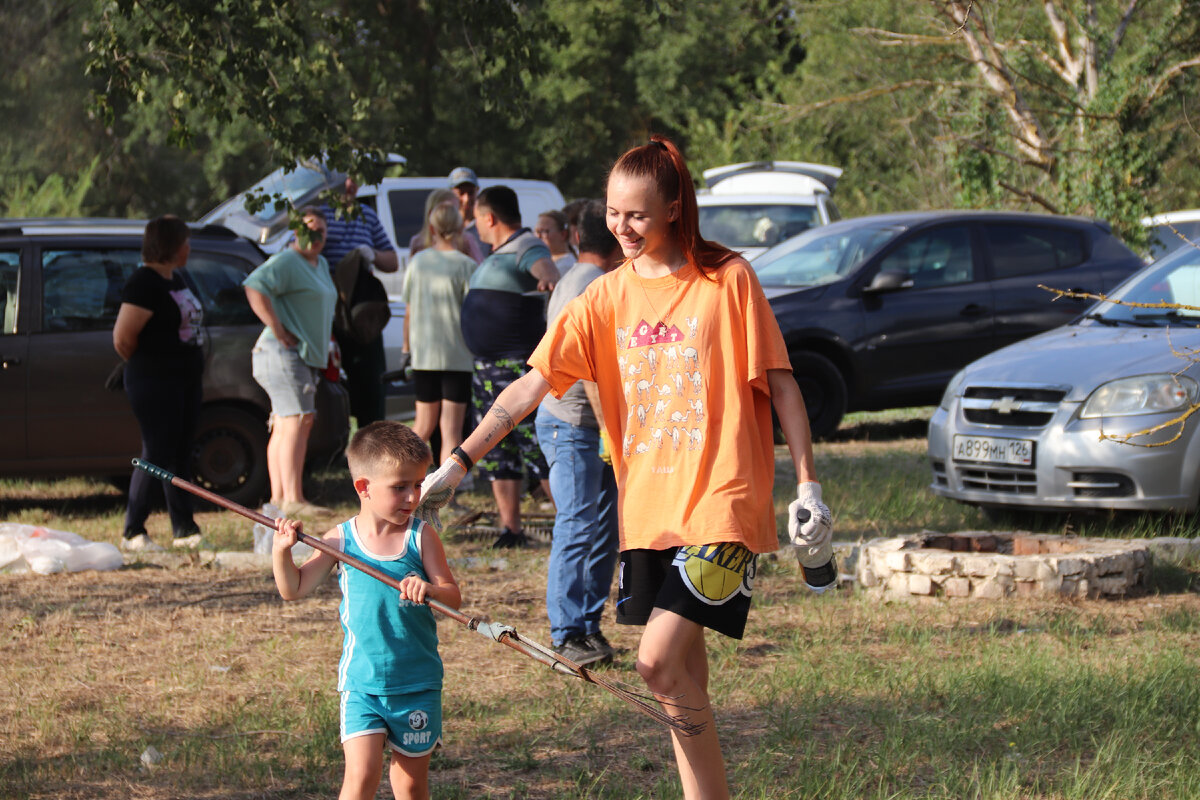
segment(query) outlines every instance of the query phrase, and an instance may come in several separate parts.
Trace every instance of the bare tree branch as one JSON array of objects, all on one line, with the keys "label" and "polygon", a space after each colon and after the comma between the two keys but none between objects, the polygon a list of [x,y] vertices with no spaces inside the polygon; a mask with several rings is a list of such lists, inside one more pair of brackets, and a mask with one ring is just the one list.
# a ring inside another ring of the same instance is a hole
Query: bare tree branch
[{"label": "bare tree branch", "polygon": [[1049,213],[1056,214],[1061,213],[1058,207],[1049,200],[1036,193],[1031,190],[1018,187],[1004,181],[998,181],[998,184],[1004,189],[1012,194],[1032,202],[1046,209]]},{"label": "bare tree branch", "polygon": [[1139,113],[1144,112],[1151,104],[1167,87],[1173,81],[1189,69],[1200,66],[1200,55],[1174,64],[1166,70],[1146,95],[1139,109]]},{"label": "bare tree branch", "polygon": [[1130,23],[1138,3],[1138,0],[1130,0],[1119,22],[1105,57],[1105,63],[1111,62],[1120,46]]},{"label": "bare tree branch", "polygon": [[1046,141],[1039,121],[1029,110],[1024,98],[997,47],[994,36],[979,15],[969,16],[972,6],[950,1],[938,10],[947,15],[959,28],[959,33],[971,56],[972,60],[985,82],[1000,99],[1018,134],[1015,138],[1018,146],[1027,156],[1047,170],[1052,167],[1053,160],[1044,149]]},{"label": "bare tree branch", "polygon": [[964,82],[951,82],[922,79],[915,79],[885,86],[874,87],[847,95],[828,98],[809,104],[799,106],[771,103],[766,105],[790,112],[778,122],[790,122],[832,106],[863,101],[913,88],[946,87],[969,89],[979,89],[977,85]]}]

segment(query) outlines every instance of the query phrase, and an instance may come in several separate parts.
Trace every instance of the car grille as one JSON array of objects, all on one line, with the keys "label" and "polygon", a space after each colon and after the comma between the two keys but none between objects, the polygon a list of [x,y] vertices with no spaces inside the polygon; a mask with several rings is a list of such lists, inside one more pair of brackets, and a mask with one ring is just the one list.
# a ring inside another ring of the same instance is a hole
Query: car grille
[{"label": "car grille", "polygon": [[1074,472],[1068,485],[1075,497],[1086,498],[1112,498],[1133,496],[1135,492],[1135,487],[1131,478],[1121,474],[1101,472]]},{"label": "car grille", "polygon": [[958,471],[962,489],[1014,495],[1032,495],[1036,493],[1037,484],[1035,471],[1030,470],[990,467],[967,467],[960,465]]},{"label": "car grille", "polygon": [[1049,424],[1066,393],[1065,389],[1055,388],[971,386],[964,391],[961,403],[965,419],[971,423],[1007,427],[1039,428]]}]

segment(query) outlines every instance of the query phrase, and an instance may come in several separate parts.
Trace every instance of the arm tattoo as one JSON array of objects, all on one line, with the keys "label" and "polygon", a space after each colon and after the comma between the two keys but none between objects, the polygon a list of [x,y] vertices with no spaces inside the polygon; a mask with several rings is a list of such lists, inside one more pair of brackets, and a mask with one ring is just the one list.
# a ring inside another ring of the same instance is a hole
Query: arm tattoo
[{"label": "arm tattoo", "polygon": [[504,408],[497,404],[492,406],[490,412],[490,416],[496,417],[498,421],[493,426],[485,438],[485,442],[491,442],[502,438],[515,427],[513,420]]}]

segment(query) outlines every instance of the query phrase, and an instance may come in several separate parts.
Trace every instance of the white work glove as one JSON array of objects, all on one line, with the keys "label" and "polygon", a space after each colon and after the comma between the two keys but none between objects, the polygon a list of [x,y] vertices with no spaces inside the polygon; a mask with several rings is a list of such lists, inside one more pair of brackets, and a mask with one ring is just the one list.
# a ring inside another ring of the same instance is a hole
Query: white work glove
[{"label": "white work glove", "polygon": [[363,258],[373,265],[375,260],[375,250],[371,247],[364,244],[356,247],[355,250],[361,254]]},{"label": "white work glove", "polygon": [[[797,486],[797,499],[788,506],[788,535],[796,551],[798,562],[805,570],[821,568],[832,561],[832,528],[830,511],[821,499],[821,485],[815,482],[804,482]],[[819,593],[829,587],[816,587],[809,583],[810,588]]]},{"label": "white work glove", "polygon": [[417,518],[431,525],[439,534],[443,530],[438,512],[449,503],[453,496],[455,489],[466,475],[467,469],[453,454],[434,472],[427,476],[423,483],[421,499],[414,513]]}]

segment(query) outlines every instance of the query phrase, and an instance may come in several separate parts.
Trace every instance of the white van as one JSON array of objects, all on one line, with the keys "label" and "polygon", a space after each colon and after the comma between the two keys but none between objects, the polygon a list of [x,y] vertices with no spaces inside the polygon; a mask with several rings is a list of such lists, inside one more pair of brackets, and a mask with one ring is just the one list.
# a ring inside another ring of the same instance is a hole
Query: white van
[{"label": "white van", "polygon": [[[379,184],[360,187],[358,194],[360,202],[370,205],[375,209],[401,260],[401,269],[390,275],[377,273],[390,295],[399,295],[405,265],[409,256],[409,243],[412,236],[422,229],[424,208],[428,194],[434,189],[449,188],[446,177],[403,177],[383,179]],[[539,215],[545,211],[561,209],[565,203],[563,195],[553,183],[540,180],[479,177],[480,189],[496,185],[506,185],[516,192],[521,210],[523,226],[533,229]]]},{"label": "white van", "polygon": [[739,251],[750,261],[773,246],[810,228],[836,221],[840,215],[831,197],[842,170],[828,165],[789,161],[762,161],[736,164],[712,168],[702,171],[706,186],[697,195],[700,233],[703,237]]},{"label": "white van", "polygon": [[[267,254],[278,252],[291,240],[286,213],[270,207],[253,214],[245,209],[246,195],[260,189],[268,195],[279,194],[287,198],[296,207],[319,201],[320,194],[344,183],[345,176],[313,162],[302,162],[292,171],[276,170],[250,189],[228,200],[200,219],[200,223],[221,225],[253,241]],[[430,190],[448,187],[448,177],[386,177],[381,183],[359,187],[358,200],[375,209],[400,259],[401,268],[394,274],[376,273],[391,296],[399,295],[411,237],[421,229],[425,202]],[[479,178],[480,188],[498,185],[510,186],[518,196],[524,226],[533,228],[539,214],[548,210],[561,209],[565,202],[560,190],[550,181],[510,178],[486,178]],[[404,163],[400,156],[392,156],[390,163]]]}]

